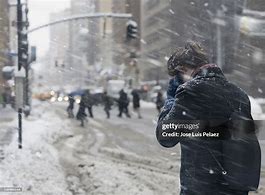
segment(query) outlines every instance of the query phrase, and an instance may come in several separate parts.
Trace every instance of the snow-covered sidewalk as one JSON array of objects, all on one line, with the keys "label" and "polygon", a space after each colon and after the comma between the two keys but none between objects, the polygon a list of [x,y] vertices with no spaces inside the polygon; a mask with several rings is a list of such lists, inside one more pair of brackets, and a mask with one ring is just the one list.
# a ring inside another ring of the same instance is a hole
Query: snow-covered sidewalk
[{"label": "snow-covered sidewalk", "polygon": [[[53,112],[46,112],[49,106],[47,102],[46,105],[34,104],[35,108],[38,112],[33,113],[28,119],[23,120],[23,150],[18,150],[17,136],[15,133],[11,144],[4,148],[5,153],[5,157],[0,165],[0,187],[17,187],[22,188],[22,194],[33,195],[52,194],[68,194],[65,189],[67,188],[64,178],[63,172],[60,167],[57,152],[52,146],[51,144],[56,138],[64,125],[62,126],[63,120],[58,118]],[[21,192],[17,193],[21,195]]]}]

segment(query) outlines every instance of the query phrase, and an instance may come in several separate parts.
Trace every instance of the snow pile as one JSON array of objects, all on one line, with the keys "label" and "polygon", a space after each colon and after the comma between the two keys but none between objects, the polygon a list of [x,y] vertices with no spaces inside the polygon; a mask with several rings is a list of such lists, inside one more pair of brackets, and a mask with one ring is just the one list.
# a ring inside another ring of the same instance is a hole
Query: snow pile
[{"label": "snow pile", "polygon": [[15,135],[11,144],[5,148],[5,158],[0,165],[0,186],[9,187],[22,187],[23,192],[28,195],[57,194],[65,194],[67,186],[65,182],[63,172],[60,168],[57,151],[48,143],[53,141],[58,135],[59,126],[61,126],[62,121],[53,113],[45,111],[49,105],[45,105],[42,107],[39,105],[34,105],[38,107],[38,113],[34,113],[30,118],[23,120],[23,149],[19,150],[17,145],[17,135]]}]

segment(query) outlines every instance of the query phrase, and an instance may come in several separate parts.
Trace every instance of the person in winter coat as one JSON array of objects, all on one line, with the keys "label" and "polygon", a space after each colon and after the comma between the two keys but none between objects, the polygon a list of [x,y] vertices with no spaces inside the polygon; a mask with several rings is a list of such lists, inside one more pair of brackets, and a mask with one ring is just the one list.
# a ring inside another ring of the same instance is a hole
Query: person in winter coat
[{"label": "person in winter coat", "polygon": [[138,118],[140,119],[142,118],[140,110],[140,97],[139,93],[135,88],[131,93],[131,94],[133,97],[132,102],[133,100],[133,107],[134,111],[138,114]]},{"label": "person in winter coat", "polygon": [[78,119],[76,120],[80,120],[81,123],[80,126],[84,127],[84,122],[86,119],[87,115],[85,111],[86,109],[85,99],[85,95],[82,95],[81,98],[81,100],[79,104],[79,107],[76,118]]},{"label": "person in winter coat", "polygon": [[[180,142],[181,149],[181,163],[180,176],[181,190],[180,195],[247,195],[249,190],[235,189],[225,178],[226,172],[223,168],[223,162],[226,157],[222,149],[222,140],[219,139],[213,140],[198,138],[183,138],[177,137],[173,139],[163,139],[161,135],[161,125],[167,121],[199,120],[206,121],[217,120],[218,125],[222,125],[223,121],[227,121],[235,111],[239,117],[252,121],[250,102],[246,93],[240,88],[228,81],[220,68],[214,64],[210,64],[205,52],[198,42],[188,41],[185,47],[181,47],[172,55],[168,61],[168,69],[169,75],[174,76],[178,73],[185,83],[177,87],[176,83],[171,79],[168,92],[168,96],[172,97],[171,100],[167,101],[160,115],[156,132],[157,139],[160,144],[165,147],[173,147]],[[228,130],[226,126],[224,126],[221,133],[226,134]]]},{"label": "person in winter coat", "polygon": [[90,118],[91,117],[92,118],[94,117],[93,112],[94,99],[92,93],[91,95],[90,90],[86,90],[84,94],[84,102],[85,106],[88,110]]},{"label": "person in winter coat", "polygon": [[120,98],[119,96],[118,102],[119,112],[118,117],[122,117],[122,113],[126,113],[125,114],[127,117],[128,118],[132,117],[130,116],[128,108],[130,100],[129,102],[129,99],[127,93],[125,93],[123,89],[119,92]]},{"label": "person in winter coat", "polygon": [[71,95],[68,96],[69,100],[68,99],[69,103],[69,104],[67,108],[68,117],[70,118],[74,118],[74,116],[73,112],[75,99],[73,99],[75,98]]},{"label": "person in winter coat", "polygon": [[109,97],[106,91],[103,93],[102,102],[103,100],[104,110],[105,111],[108,119],[110,118],[110,113],[111,107],[113,104],[112,100],[110,96]]},{"label": "person in winter coat", "polygon": [[164,104],[164,100],[162,92],[159,91],[157,94],[156,101],[156,107],[157,109],[159,115],[161,111],[161,107],[162,108]]}]

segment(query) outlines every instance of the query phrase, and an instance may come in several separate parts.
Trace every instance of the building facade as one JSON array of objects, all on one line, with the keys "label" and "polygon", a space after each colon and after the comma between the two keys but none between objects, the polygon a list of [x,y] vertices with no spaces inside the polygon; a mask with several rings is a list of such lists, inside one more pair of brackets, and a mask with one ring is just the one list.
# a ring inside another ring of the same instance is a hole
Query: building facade
[{"label": "building facade", "polygon": [[10,58],[8,57],[9,49],[9,5],[8,0],[2,0],[0,5],[0,68],[1,72],[0,77],[0,92],[2,92],[5,84],[4,83],[2,72],[2,68],[5,66],[10,65]]},{"label": "building facade", "polygon": [[160,0],[144,0],[142,3],[142,15],[141,46],[142,52],[141,59],[141,63],[144,70],[143,79],[146,80],[155,80],[158,82],[162,79],[166,79],[167,75],[165,71],[165,64],[167,57],[170,52],[170,47],[173,38],[179,35],[173,31],[171,26],[173,10],[172,12],[171,8],[170,1]]},{"label": "building facade", "polygon": [[[50,44],[51,58],[53,62],[52,64],[56,63],[54,62],[56,61],[61,64],[63,63],[67,63],[68,64],[69,59],[71,56],[69,58],[70,53],[69,48],[70,30],[70,26],[68,22],[64,23],[63,23],[55,25],[50,27]],[[54,21],[65,18],[65,17],[69,17],[70,13],[70,9],[68,9],[61,12],[56,13],[52,13],[50,16],[50,22]]]},{"label": "building facade", "polygon": [[[53,61],[65,62],[68,60],[68,56],[69,42],[69,23],[60,23],[62,24],[55,25],[50,27],[50,51],[52,51],[52,55]],[[50,16],[50,22],[61,19],[70,15],[70,10],[64,10],[64,11],[56,13],[52,13]]]},{"label": "building facade", "polygon": [[[97,28],[97,19],[86,19],[82,20],[78,20],[70,22],[70,31],[69,48],[72,55],[74,55],[75,56],[71,57],[69,63],[73,66],[78,66],[78,64],[83,63],[79,61],[81,60],[79,59],[85,59],[88,66],[89,65],[93,65],[96,61],[97,49],[96,44],[97,34],[96,36]],[[70,11],[71,15],[75,15],[90,14],[95,12],[95,0],[72,0],[71,2],[71,6]]]}]

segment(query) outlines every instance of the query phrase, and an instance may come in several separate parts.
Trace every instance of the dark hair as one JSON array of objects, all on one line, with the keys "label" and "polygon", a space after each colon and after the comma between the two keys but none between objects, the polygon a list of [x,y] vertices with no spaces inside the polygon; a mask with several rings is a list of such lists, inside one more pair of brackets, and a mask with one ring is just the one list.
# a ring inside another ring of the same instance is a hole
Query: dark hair
[{"label": "dark hair", "polygon": [[172,54],[167,63],[168,73],[170,76],[174,76],[178,73],[177,68],[177,66],[187,66],[192,68],[196,68],[206,64],[210,62],[209,61],[207,55],[205,51],[199,42],[191,41],[187,41],[185,47],[180,47],[176,49],[176,51]]}]

